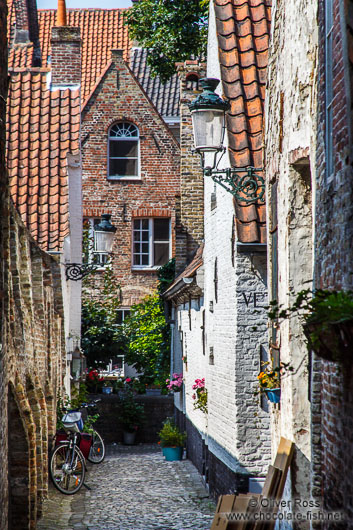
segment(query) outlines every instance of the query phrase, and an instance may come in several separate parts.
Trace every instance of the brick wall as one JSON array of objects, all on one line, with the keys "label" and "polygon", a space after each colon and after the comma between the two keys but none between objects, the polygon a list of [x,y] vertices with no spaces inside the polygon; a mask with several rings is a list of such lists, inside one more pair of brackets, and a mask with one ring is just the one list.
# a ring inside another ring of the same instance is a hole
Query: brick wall
[{"label": "brick wall", "polygon": [[[173,417],[173,400],[170,396],[158,395],[137,395],[135,398],[138,403],[143,404],[145,412],[145,423],[137,430],[136,443],[157,443],[159,439],[158,434],[166,417]],[[122,443],[123,439],[123,429],[119,421],[119,398],[116,394],[106,395],[93,395],[92,397],[101,399],[101,402],[97,404],[98,411],[100,416],[95,426],[98,431],[106,443]]]},{"label": "brick wall", "polygon": [[[351,30],[353,22],[350,10],[345,11],[343,2],[333,0],[334,37],[333,46],[333,175],[326,175],[325,122],[325,68],[324,1],[319,1],[319,102],[317,152],[318,177],[317,181],[316,238],[316,287],[339,289],[352,289],[353,285],[352,269],[353,249],[351,244],[353,233],[352,146],[352,116],[351,112],[352,82],[352,64],[350,51],[352,46]],[[353,410],[352,399],[353,392],[350,361],[342,367],[316,358],[313,368],[313,411],[312,420],[315,433],[313,440],[313,493],[318,496],[322,495],[325,507],[329,510],[344,510],[348,518],[345,528],[353,528],[352,455],[352,443],[351,439]],[[326,528],[336,528],[332,524]]]},{"label": "brick wall", "polygon": [[193,134],[191,114],[188,105],[200,92],[198,84],[198,79],[205,77],[205,65],[194,61],[187,61],[178,65],[178,73],[180,80],[180,173],[181,198],[180,203],[180,222],[179,237],[184,236],[184,242],[179,242],[176,255],[176,271],[180,272],[191,260],[204,237],[204,225],[203,218],[204,214],[203,195],[204,190],[203,177],[199,157],[194,155],[191,150],[193,143]]},{"label": "brick wall", "polygon": [[[50,443],[55,430],[55,412],[53,405],[56,396],[62,392],[65,363],[62,298],[60,288],[60,267],[57,261],[42,251],[30,237],[18,214],[11,205],[8,196],[2,204],[1,231],[3,239],[2,252],[2,261],[4,282],[2,292],[3,309],[1,362],[3,367],[1,381],[1,421],[0,426],[3,442],[3,466],[0,472],[0,503],[2,507],[1,528],[34,528],[36,519],[40,516],[42,502],[47,492],[48,482],[47,454]],[[8,450],[8,460],[5,455]]]},{"label": "brick wall", "polygon": [[[179,194],[179,145],[123,61],[121,52],[117,49],[113,54],[113,60],[83,110],[82,119],[83,215],[99,217],[102,213],[112,213],[112,222],[117,228],[113,251],[113,269],[122,289],[122,305],[126,307],[138,302],[155,288],[157,279],[156,270],[132,270],[132,220],[137,217],[166,217],[171,218],[172,256],[175,252],[176,201]],[[128,180],[107,180],[107,142],[109,127],[117,121],[129,121],[139,128],[140,144],[141,178],[134,181]],[[97,287],[100,283],[99,274],[92,279]]]},{"label": "brick wall", "polygon": [[52,31],[51,46],[51,68],[52,78],[51,80],[53,85],[73,85],[81,83],[81,46],[80,29],[75,27],[63,26],[61,27],[53,27]]}]

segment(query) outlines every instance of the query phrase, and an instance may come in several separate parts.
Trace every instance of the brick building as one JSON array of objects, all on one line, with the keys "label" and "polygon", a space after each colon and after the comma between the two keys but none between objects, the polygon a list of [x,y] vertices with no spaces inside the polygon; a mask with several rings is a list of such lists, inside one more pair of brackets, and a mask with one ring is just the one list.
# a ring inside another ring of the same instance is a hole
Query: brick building
[{"label": "brick building", "polygon": [[[251,489],[266,470],[270,457],[269,415],[266,403],[261,402],[254,394],[261,361],[267,359],[267,317],[265,307],[267,303],[265,204],[259,199],[246,206],[210,179],[203,178],[199,158],[191,155],[192,137],[190,113],[186,103],[194,98],[199,92],[197,85],[190,90],[187,80],[189,75],[204,76],[201,65],[187,63],[178,66],[181,77],[181,218],[185,217],[190,236],[179,240],[188,264],[164,295],[172,304],[173,360],[173,372],[184,374],[184,392],[174,396],[179,423],[185,426],[188,434],[187,445],[188,454],[204,477],[213,495]],[[219,163],[219,168],[253,166],[262,168],[262,128],[270,22],[270,9],[266,2],[247,3],[237,6],[237,2],[210,2],[209,37],[207,60],[207,76],[222,80],[219,90],[232,104],[227,119],[226,154]],[[194,409],[192,386],[196,379],[204,378],[208,394],[207,413]],[[192,262],[187,245],[199,244],[204,240]],[[259,435],[259,423],[265,428]]]},{"label": "brick building", "polygon": [[171,132],[124,61],[121,50],[113,50],[111,60],[82,109],[82,125],[83,203],[84,217],[94,222],[103,213],[111,213],[113,225],[118,228],[113,249],[113,270],[120,283],[122,308],[127,309],[134,303],[141,301],[156,285],[156,269],[168,261],[175,254],[175,209],[176,197],[179,193],[179,145]]},{"label": "brick building", "polygon": [[[316,166],[315,251],[314,276],[314,286],[318,288],[353,290],[352,266],[353,258],[351,241],[353,232],[352,157],[352,35],[353,23],[351,2],[333,0],[327,3],[320,0],[318,4],[318,118]],[[343,363],[333,363],[313,357],[312,412],[312,494],[320,498],[328,511],[343,511],[346,517],[345,528],[353,529],[352,462],[352,439],[353,426],[351,361],[347,358]],[[331,523],[323,528],[337,528]]]},{"label": "brick building", "polygon": [[[150,78],[146,50],[131,45],[124,19],[124,9],[105,10],[95,9],[69,10],[67,14],[66,26],[80,28],[81,42],[82,129],[81,136],[83,203],[83,212],[85,225],[94,239],[93,228],[104,212],[112,215],[111,221],[117,229],[113,251],[112,267],[115,275],[121,285],[121,319],[123,320],[132,304],[139,302],[155,288],[157,283],[156,269],[175,254],[176,204],[179,194],[179,127],[179,82],[176,75],[163,86],[158,78]],[[42,64],[53,64],[53,38],[50,42],[50,33],[56,22],[56,11],[46,10],[39,13],[39,33],[42,52]],[[107,256],[93,252],[88,256],[102,265],[97,274],[90,279],[90,286],[99,290]],[[66,62],[71,69],[74,63],[70,58],[71,51],[67,49],[68,56]]]},{"label": "brick building", "polygon": [[[58,94],[47,89],[47,70],[15,68],[9,69],[10,77],[7,88],[6,37],[6,5],[2,1],[0,5],[1,123],[7,122],[7,151],[5,157],[5,128],[1,127],[1,199],[0,204],[1,328],[0,427],[1,437],[0,506],[0,527],[4,529],[13,528],[34,529],[48,486],[48,449],[55,431],[57,395],[62,393],[68,365],[66,357],[65,332],[65,299],[61,282],[62,269],[56,256],[50,256],[48,250],[56,250],[69,231],[66,193],[60,194],[60,168],[57,155],[50,151],[49,144],[56,139],[53,131],[63,115],[67,115],[67,101],[74,107],[75,96],[71,101],[67,94],[61,102]],[[16,20],[16,31],[8,32],[11,59],[26,56],[29,47],[33,51],[36,45],[36,34],[31,25],[31,12],[23,5],[9,3],[9,20]],[[58,151],[66,159],[66,153],[60,144]],[[73,138],[75,144],[75,124],[71,122]],[[51,171],[50,158],[57,168]],[[31,45],[27,42],[29,35],[34,39]],[[6,117],[4,102],[8,101]],[[42,114],[39,102],[44,105]]]}]

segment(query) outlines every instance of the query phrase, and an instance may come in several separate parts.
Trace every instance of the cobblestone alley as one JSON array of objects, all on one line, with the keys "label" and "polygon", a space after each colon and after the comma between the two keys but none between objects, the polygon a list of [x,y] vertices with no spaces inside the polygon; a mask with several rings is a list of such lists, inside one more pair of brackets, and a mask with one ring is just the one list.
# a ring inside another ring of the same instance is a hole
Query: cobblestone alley
[{"label": "cobblestone alley", "polygon": [[88,464],[86,483],[91,489],[82,488],[76,495],[70,496],[63,495],[50,484],[49,498],[44,504],[43,516],[38,525],[38,530],[209,530],[212,521],[215,507],[208,495],[194,466],[187,459],[180,462],[166,462],[159,448],[155,445],[128,446],[108,446],[106,459],[99,465]]}]

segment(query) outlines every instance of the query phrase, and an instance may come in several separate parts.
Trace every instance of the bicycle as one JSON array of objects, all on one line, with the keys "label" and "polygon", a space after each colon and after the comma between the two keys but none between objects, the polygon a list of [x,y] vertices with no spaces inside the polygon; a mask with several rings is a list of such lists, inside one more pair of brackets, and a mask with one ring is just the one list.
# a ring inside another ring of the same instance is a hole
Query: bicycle
[{"label": "bicycle", "polygon": [[78,423],[81,419],[81,412],[68,412],[62,419],[63,426],[67,435],[67,439],[61,440],[52,453],[50,461],[50,475],[54,485],[61,493],[69,495],[77,493],[81,488],[84,483],[86,468],[85,459],[83,454],[79,447],[79,439],[81,435],[79,430]]},{"label": "bicycle", "polygon": [[[94,464],[98,464],[104,461],[105,455],[105,445],[103,440],[99,433],[94,429],[90,427],[90,433],[92,437],[92,444],[88,453],[87,458],[88,461]],[[101,400],[98,399],[90,403],[83,403],[80,407],[84,409],[95,408],[97,403]],[[84,429],[83,428],[83,423],[80,430]]]}]

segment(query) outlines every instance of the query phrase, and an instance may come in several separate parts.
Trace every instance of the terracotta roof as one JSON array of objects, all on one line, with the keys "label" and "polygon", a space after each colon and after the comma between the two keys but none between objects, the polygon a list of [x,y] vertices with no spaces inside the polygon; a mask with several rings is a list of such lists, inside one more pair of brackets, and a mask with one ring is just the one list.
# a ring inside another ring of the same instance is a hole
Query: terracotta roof
[{"label": "terracotta roof", "polygon": [[29,43],[21,44],[15,44],[9,48],[8,63],[8,68],[10,69],[15,68],[28,67],[32,66],[33,56],[34,46],[33,48],[33,43]]},{"label": "terracotta roof", "polygon": [[[111,49],[124,49],[124,59],[128,61],[131,42],[128,35],[128,29],[124,22],[124,15],[125,9],[67,9],[67,22],[69,26],[80,27],[82,43],[82,100],[85,101],[105,68],[111,57]],[[51,52],[50,48],[51,30],[56,22],[56,10],[39,10],[39,36],[42,53],[42,65],[46,66]]]},{"label": "terracotta roof", "polygon": [[44,251],[60,251],[63,240],[68,233],[68,207],[67,156],[69,152],[75,153],[79,149],[80,99],[79,91],[49,91],[47,84],[48,69],[25,70],[21,69],[11,73],[10,79],[7,116],[7,164],[10,182],[10,190],[13,201],[23,220],[34,238]]},{"label": "terracotta roof", "polygon": [[179,117],[179,112],[180,90],[179,78],[177,74],[174,74],[171,79],[167,81],[164,85],[161,82],[159,77],[152,78],[150,74],[150,68],[147,63],[148,50],[141,48],[133,48],[131,52],[130,67],[136,77],[151,101],[152,101],[161,115],[164,116]]},{"label": "terracotta roof", "polygon": [[[227,117],[227,124],[230,162],[233,167],[244,167],[250,165],[256,167],[263,167],[262,153],[264,104],[271,16],[271,0],[214,0],[219,50],[219,55],[224,96],[230,100],[231,107]],[[246,206],[236,203],[237,230],[239,240],[245,243],[266,242],[265,216],[265,205],[260,202]]]},{"label": "terracotta roof", "polygon": [[197,297],[202,295],[202,291],[200,288],[195,282],[191,283],[185,283],[183,279],[193,278],[196,274],[197,270],[203,265],[203,256],[204,242],[198,248],[194,257],[187,267],[177,276],[173,282],[163,294],[163,297],[166,299],[178,298],[178,301],[180,301],[186,296]]}]

